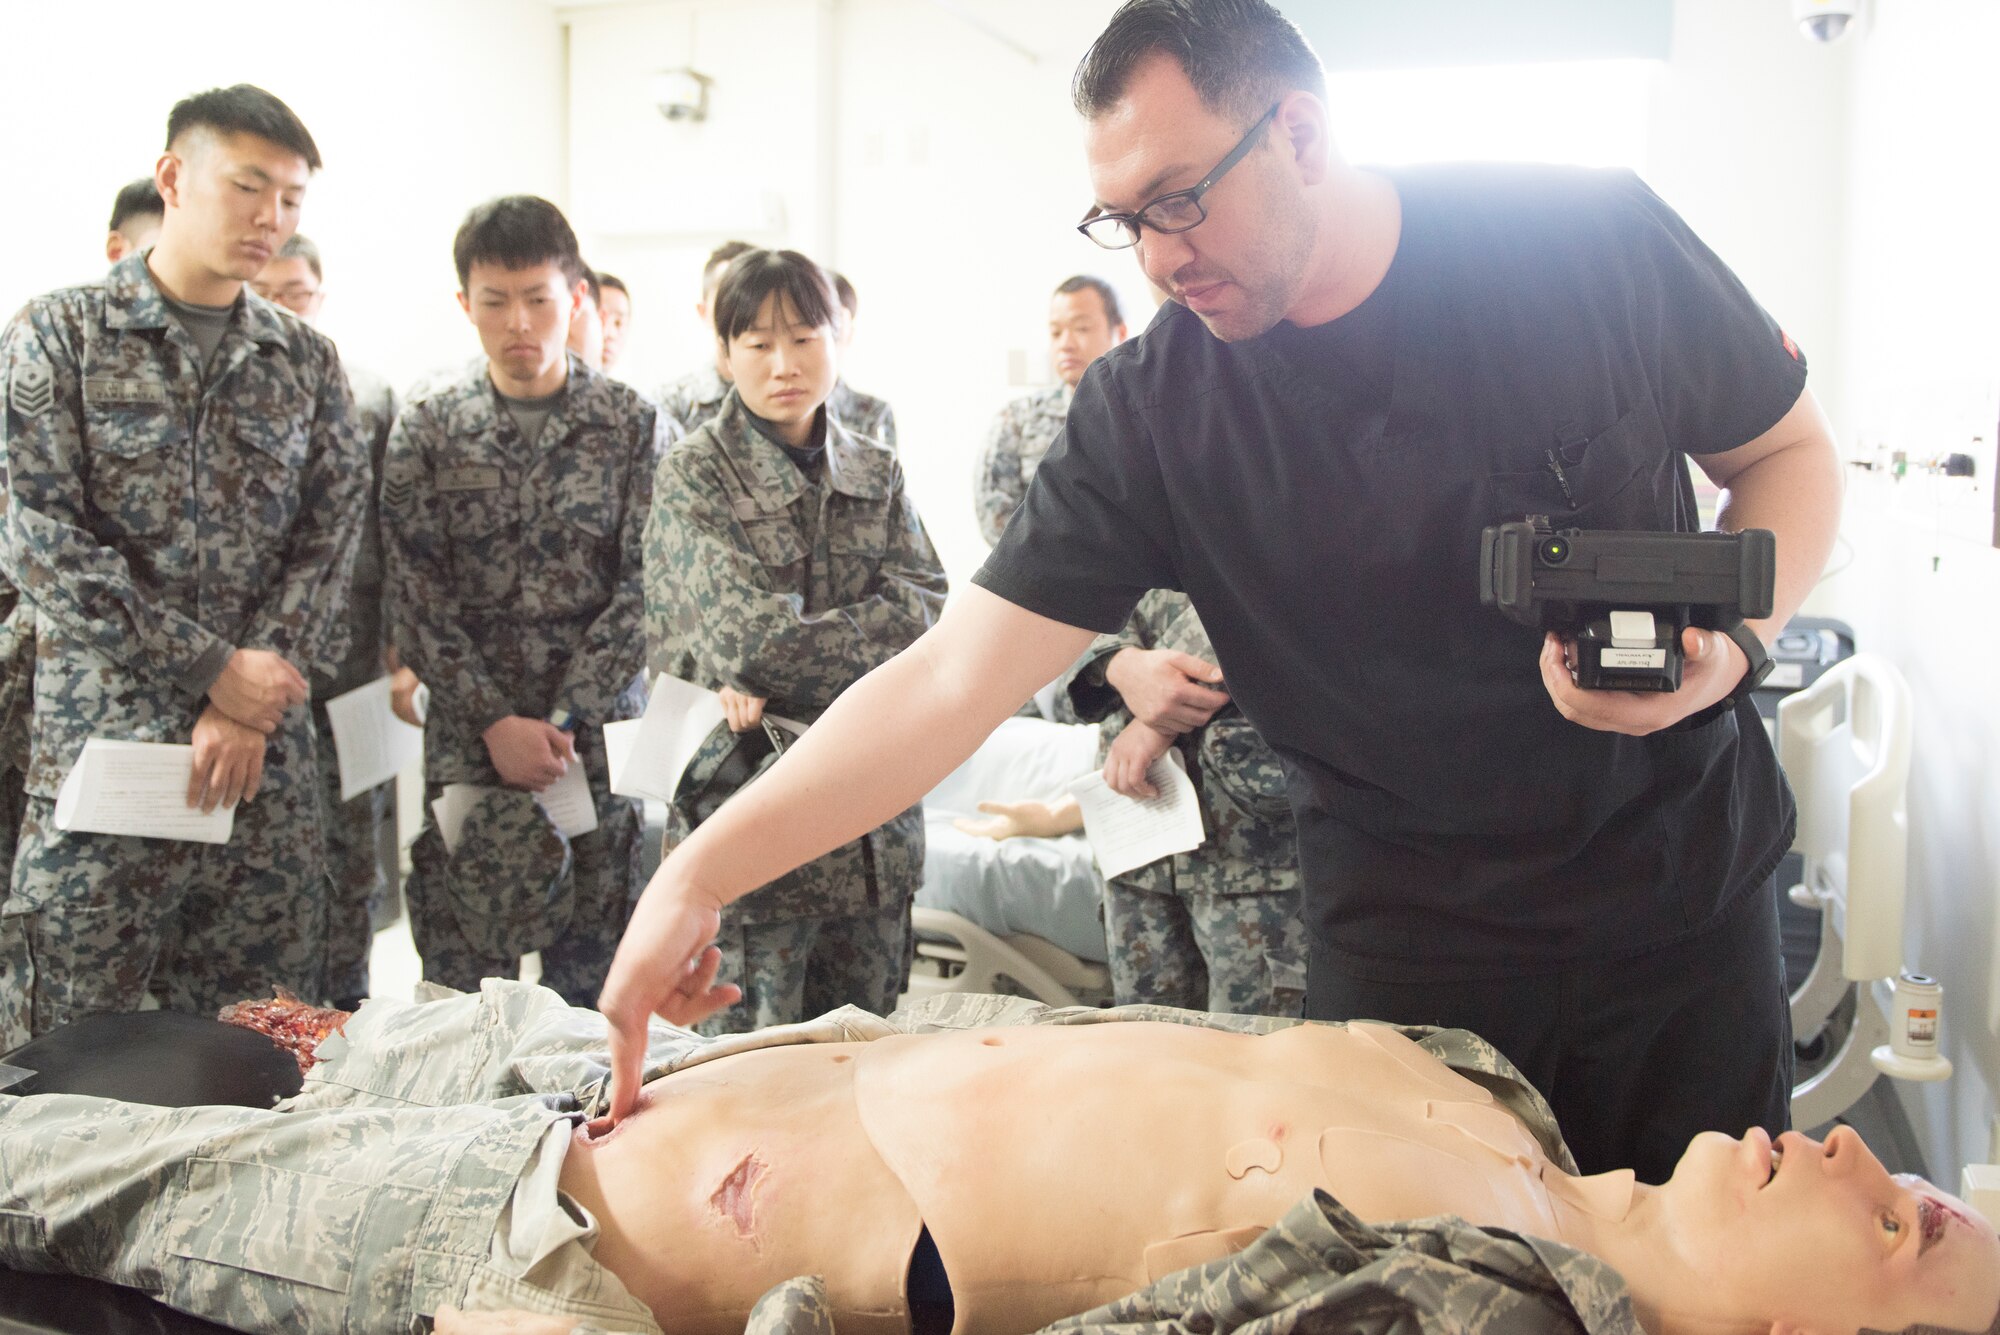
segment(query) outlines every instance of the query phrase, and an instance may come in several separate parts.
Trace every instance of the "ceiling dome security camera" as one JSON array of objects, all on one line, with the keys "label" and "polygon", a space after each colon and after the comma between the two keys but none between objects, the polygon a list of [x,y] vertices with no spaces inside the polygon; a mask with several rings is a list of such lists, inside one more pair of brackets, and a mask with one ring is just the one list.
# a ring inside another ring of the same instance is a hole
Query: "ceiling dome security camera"
[{"label": "ceiling dome security camera", "polygon": [[1792,0],[1792,14],[1807,39],[1820,44],[1830,44],[1843,38],[1857,23],[1866,0]]},{"label": "ceiling dome security camera", "polygon": [[700,123],[708,118],[710,90],[714,82],[713,78],[688,65],[658,72],[651,77],[648,89],[655,107],[664,118],[670,121]]}]

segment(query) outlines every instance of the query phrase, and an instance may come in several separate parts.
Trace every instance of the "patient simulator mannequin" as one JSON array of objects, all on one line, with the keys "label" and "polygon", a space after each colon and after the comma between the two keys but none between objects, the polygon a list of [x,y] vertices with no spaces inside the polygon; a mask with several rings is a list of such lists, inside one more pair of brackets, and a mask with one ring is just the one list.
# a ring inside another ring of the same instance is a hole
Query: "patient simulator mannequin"
[{"label": "patient simulator mannequin", "polygon": [[927,1227],[948,1275],[959,1333],[1026,1331],[1124,1295],[1173,1271],[1235,1250],[1318,1186],[1367,1221],[1447,1214],[1565,1242],[1607,1261],[1627,1279],[1650,1331],[1769,1327],[1775,1321],[1818,1331],[1895,1330],[1919,1321],[1984,1331],[2000,1308],[2000,1240],[1969,1208],[1916,1181],[1893,1181],[1849,1129],[1818,1145],[1799,1135],[1698,1138],[1665,1188],[1638,1187],[1628,1172],[1578,1179],[1556,1169],[1526,1127],[1487,1093],[1390,1028],[1302,1026],[1256,1037],[1159,1023],[898,1036],[868,1043],[747,1053],[649,1088],[639,1113],[599,1140],[580,1132],[561,1185],[605,1225],[596,1255],[677,1332],[736,1332],[759,1295],[789,1275],[815,1270],[828,1278],[841,1331],[902,1330],[901,1291],[912,1250]]},{"label": "patient simulator mannequin", "polygon": [[[2000,1237],[1970,1208],[1920,1180],[1891,1178],[1850,1129],[1817,1143],[1799,1134],[1696,1137],[1667,1184],[1645,1187],[1626,1171],[1576,1178],[1515,1108],[1533,1100],[1502,1077],[1467,1078],[1393,1027],[1298,1025],[1259,1035],[1143,1019],[1130,1022],[1021,1024],[757,1047],[678,1068],[646,1085],[631,1116],[576,1125],[561,1160],[559,1191],[597,1223],[594,1258],[676,1335],[736,1335],[765,1291],[799,1274],[823,1276],[839,1335],[885,1335],[910,1329],[914,1257],[935,1251],[959,1335],[1028,1331],[1140,1290],[1173,1272],[1236,1252],[1319,1188],[1368,1222],[1453,1214],[1475,1224],[1560,1241],[1622,1274],[1649,1334],[1740,1331],[1834,1335],[1926,1325],[1985,1332],[2000,1312]],[[444,1310],[437,1331],[567,1335],[576,1319]],[[0,1102],[0,1206],[22,1142],[7,1141],[29,1099]],[[236,1114],[283,1120],[313,1113]]]}]

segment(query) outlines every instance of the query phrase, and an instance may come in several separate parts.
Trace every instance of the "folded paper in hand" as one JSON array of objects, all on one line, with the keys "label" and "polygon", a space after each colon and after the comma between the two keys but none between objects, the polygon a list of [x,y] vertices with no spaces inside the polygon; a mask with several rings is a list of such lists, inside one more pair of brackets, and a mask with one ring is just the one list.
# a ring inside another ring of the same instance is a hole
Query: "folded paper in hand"
[{"label": "folded paper in hand", "polygon": [[91,738],[59,790],[54,816],[57,830],[222,844],[229,842],[236,808],[220,805],[211,813],[187,804],[187,794],[193,771],[193,746],[185,744],[149,743]]}]

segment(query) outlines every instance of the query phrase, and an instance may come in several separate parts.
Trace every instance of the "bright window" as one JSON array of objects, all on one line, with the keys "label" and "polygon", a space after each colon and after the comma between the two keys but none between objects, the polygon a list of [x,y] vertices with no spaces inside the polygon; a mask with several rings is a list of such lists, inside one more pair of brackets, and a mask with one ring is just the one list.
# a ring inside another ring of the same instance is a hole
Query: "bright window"
[{"label": "bright window", "polygon": [[1390,165],[1429,161],[1533,161],[1641,169],[1645,159],[1650,95],[1662,63],[1638,59],[1543,64],[1330,72],[1328,93],[1334,139],[1350,162]]}]

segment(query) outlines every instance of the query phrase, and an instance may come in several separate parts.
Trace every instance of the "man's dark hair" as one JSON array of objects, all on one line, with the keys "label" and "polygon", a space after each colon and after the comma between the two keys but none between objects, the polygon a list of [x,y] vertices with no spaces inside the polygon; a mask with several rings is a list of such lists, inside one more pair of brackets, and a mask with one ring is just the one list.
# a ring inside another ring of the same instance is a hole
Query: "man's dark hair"
[{"label": "man's dark hair", "polygon": [[461,292],[468,289],[470,270],[474,263],[490,263],[516,271],[549,262],[559,267],[572,288],[586,273],[576,236],[560,210],[553,203],[536,196],[516,195],[501,197],[476,206],[467,215],[454,239],[453,256]]},{"label": "man's dark hair", "polygon": [[601,291],[606,289],[619,291],[625,295],[629,303],[631,296],[629,289],[622,279],[607,272],[597,271],[596,276],[599,288],[599,295],[601,299]]},{"label": "man's dark hair", "polygon": [[1108,324],[1113,327],[1121,326],[1125,323],[1115,291],[1107,281],[1093,275],[1075,275],[1063,281],[1055,290],[1054,296],[1068,295],[1087,290],[1096,292],[1101,299]]},{"label": "man's dark hair", "polygon": [[755,324],[766,299],[776,293],[807,328],[836,327],[841,310],[828,273],[807,256],[792,250],[752,250],[731,261],[718,289],[712,308],[717,336],[726,344]]},{"label": "man's dark hair", "polygon": [[323,282],[323,271],[320,251],[316,244],[302,234],[294,233],[275,254],[272,260],[303,259],[316,279]]},{"label": "man's dark hair", "polygon": [[294,152],[305,160],[310,170],[317,171],[323,165],[313,138],[295,113],[278,97],[251,84],[240,84],[225,88],[213,89],[184,98],[171,109],[167,125],[166,145],[169,150],[185,133],[201,127],[220,134],[248,133]]},{"label": "man's dark hair", "polygon": [[723,243],[711,251],[704,263],[702,274],[702,289],[705,295],[711,294],[717,279],[717,272],[741,256],[758,248],[739,240],[730,240]]},{"label": "man's dark hair", "polygon": [[149,216],[160,218],[164,216],[164,203],[154,179],[148,176],[133,181],[122,187],[116,194],[108,228],[109,232],[119,232],[127,221],[136,217]]},{"label": "man's dark hair", "polygon": [[858,315],[858,295],[853,285],[844,275],[837,271],[830,271],[830,275],[838,302],[848,317],[852,319]]},{"label": "man's dark hair", "polygon": [[1325,99],[1325,78],[1318,58],[1297,27],[1265,0],[1126,0],[1077,66],[1072,83],[1073,104],[1080,115],[1092,120],[1118,103],[1137,67],[1158,52],[1172,57],[1183,69],[1206,110],[1248,124],[1288,92],[1303,90]]}]

